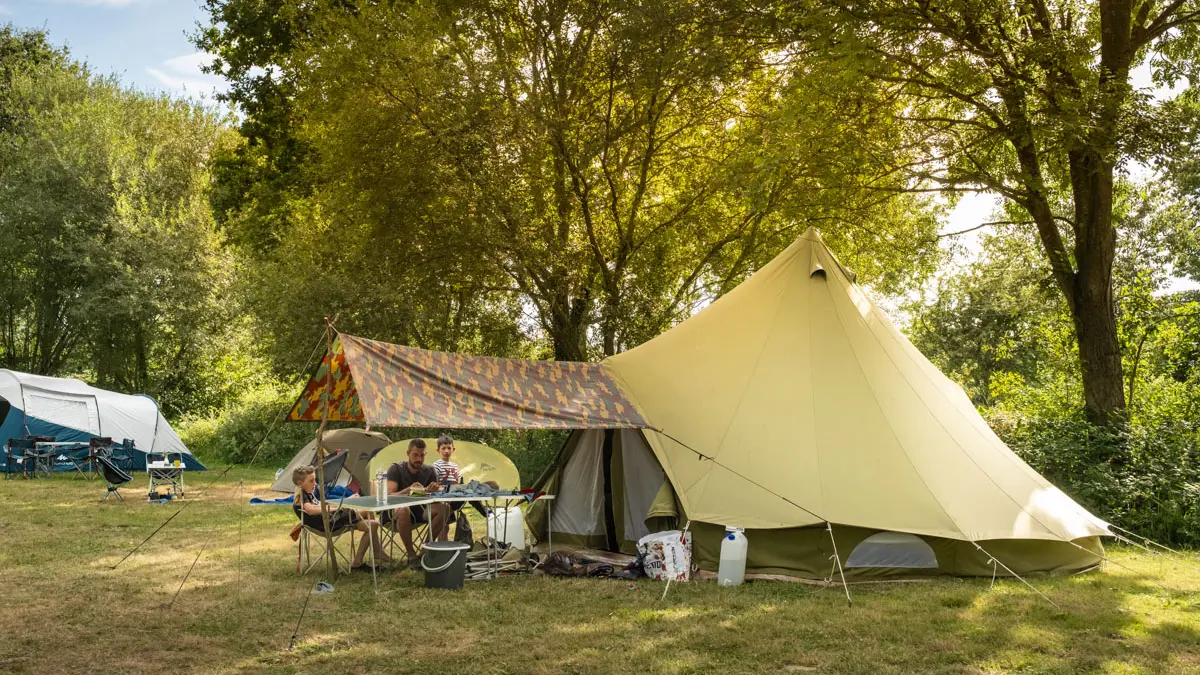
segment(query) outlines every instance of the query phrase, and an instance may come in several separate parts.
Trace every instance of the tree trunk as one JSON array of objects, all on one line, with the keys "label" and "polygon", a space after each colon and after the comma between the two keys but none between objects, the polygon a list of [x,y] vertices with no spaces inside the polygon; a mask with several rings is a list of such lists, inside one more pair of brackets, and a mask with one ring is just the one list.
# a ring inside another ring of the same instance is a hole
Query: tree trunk
[{"label": "tree trunk", "polygon": [[1091,422],[1103,426],[1112,426],[1122,420],[1125,407],[1123,370],[1114,309],[1112,270],[1115,254],[1116,232],[1112,222],[1113,194],[1113,166],[1093,149],[1070,154],[1071,176],[1075,210],[1075,272],[1070,305],[1078,344],[1086,411]]},{"label": "tree trunk", "polygon": [[1099,277],[1087,282],[1080,274],[1076,292],[1076,308],[1072,315],[1077,337],[1086,410],[1089,420],[1096,425],[1110,426],[1118,422],[1125,408],[1123,370],[1111,295],[1111,283],[1103,283]]},{"label": "tree trunk", "polygon": [[549,331],[554,351],[554,359],[561,361],[587,361],[586,349],[587,325],[590,303],[587,292],[582,296],[573,298],[565,296],[558,299],[550,306]]}]

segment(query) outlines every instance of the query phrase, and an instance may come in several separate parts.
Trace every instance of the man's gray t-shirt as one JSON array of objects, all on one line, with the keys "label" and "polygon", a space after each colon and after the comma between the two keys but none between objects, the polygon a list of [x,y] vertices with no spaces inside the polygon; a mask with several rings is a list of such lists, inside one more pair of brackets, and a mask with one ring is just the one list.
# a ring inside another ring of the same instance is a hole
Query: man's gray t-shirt
[{"label": "man's gray t-shirt", "polygon": [[396,483],[398,490],[403,490],[418,482],[423,486],[427,487],[438,482],[437,473],[431,465],[425,464],[415,472],[410,469],[407,462],[392,464],[387,471],[386,479]]}]

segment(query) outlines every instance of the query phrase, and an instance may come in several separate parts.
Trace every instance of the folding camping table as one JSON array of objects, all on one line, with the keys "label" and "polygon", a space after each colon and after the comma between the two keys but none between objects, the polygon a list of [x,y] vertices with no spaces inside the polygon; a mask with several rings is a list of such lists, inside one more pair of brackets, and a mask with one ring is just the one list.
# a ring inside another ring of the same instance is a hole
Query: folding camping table
[{"label": "folding camping table", "polygon": [[[35,446],[35,453],[32,457],[35,461],[34,476],[39,472],[43,472],[50,476],[54,473],[57,460],[57,454],[56,449],[67,446],[79,446],[86,447],[86,442],[72,441],[36,441]],[[80,466],[75,462],[75,468],[82,473]],[[75,461],[68,455],[68,460]]]},{"label": "folding camping table", "polygon": [[186,466],[182,459],[166,461],[147,462],[146,467],[149,478],[149,494],[156,494],[156,489],[160,486],[167,486],[170,493],[181,499],[184,495],[184,473]]},{"label": "folding camping table", "polygon": [[[360,496],[326,501],[335,507],[361,511],[382,512],[389,511],[401,506],[420,506],[441,503],[491,502],[494,513],[502,500],[507,505],[515,502],[547,500],[549,510],[556,496],[543,494],[530,501],[525,493],[499,492],[492,495],[464,495],[460,493],[433,493],[423,496],[391,495],[380,501],[376,496]],[[495,578],[499,576],[500,559],[491,557],[491,547],[488,547],[489,554],[488,561],[489,572],[486,578]],[[371,545],[372,566],[374,569],[374,541]],[[428,535],[431,540],[436,536],[431,527]],[[552,547],[552,538],[548,538],[548,554]],[[375,590],[378,591],[378,584],[373,572]],[[506,530],[501,537],[507,538]],[[548,512],[548,516],[552,516],[552,512]]]}]

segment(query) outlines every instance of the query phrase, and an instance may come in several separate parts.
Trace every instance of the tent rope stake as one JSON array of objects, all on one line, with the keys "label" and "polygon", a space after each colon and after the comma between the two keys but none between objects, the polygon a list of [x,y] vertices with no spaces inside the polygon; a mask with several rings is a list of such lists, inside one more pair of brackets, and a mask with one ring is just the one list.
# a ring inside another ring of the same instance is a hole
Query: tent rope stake
[{"label": "tent rope stake", "polygon": [[1140,538],[1145,542],[1149,544],[1176,555],[1187,560],[1187,556],[1179,551],[1158,543],[1144,536],[1109,523],[1109,527],[1127,535]]},{"label": "tent rope stake", "polygon": [[834,553],[834,557],[847,600],[848,606],[852,605],[852,601],[848,589],[842,566],[838,552],[835,539],[832,530],[831,522],[826,521],[827,530],[829,534]]},{"label": "tent rope stake", "polygon": [[976,541],[970,541],[978,550],[987,555],[990,561],[995,563],[1002,567],[1012,576],[1017,579],[1040,596],[1059,611],[1063,611],[1060,606],[1018,574],[984,549]]},{"label": "tent rope stake", "polygon": [[1073,541],[1069,541],[1070,544],[1086,552],[1096,555],[1103,561],[1121,568],[1125,570],[1146,578],[1161,589],[1169,594],[1173,593],[1173,590],[1160,582],[1156,576],[1141,572],[1121,563],[1112,560],[1104,555],[1095,553]]}]

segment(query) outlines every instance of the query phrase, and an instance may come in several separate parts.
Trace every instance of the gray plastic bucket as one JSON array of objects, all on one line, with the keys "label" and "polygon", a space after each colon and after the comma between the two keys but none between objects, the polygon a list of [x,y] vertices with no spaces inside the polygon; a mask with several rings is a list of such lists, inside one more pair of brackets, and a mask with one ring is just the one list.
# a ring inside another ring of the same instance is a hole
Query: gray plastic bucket
[{"label": "gray plastic bucket", "polygon": [[421,565],[425,573],[425,588],[461,589],[464,584],[466,566],[470,545],[463,542],[445,541],[447,542],[430,542],[425,545],[421,561]]}]

